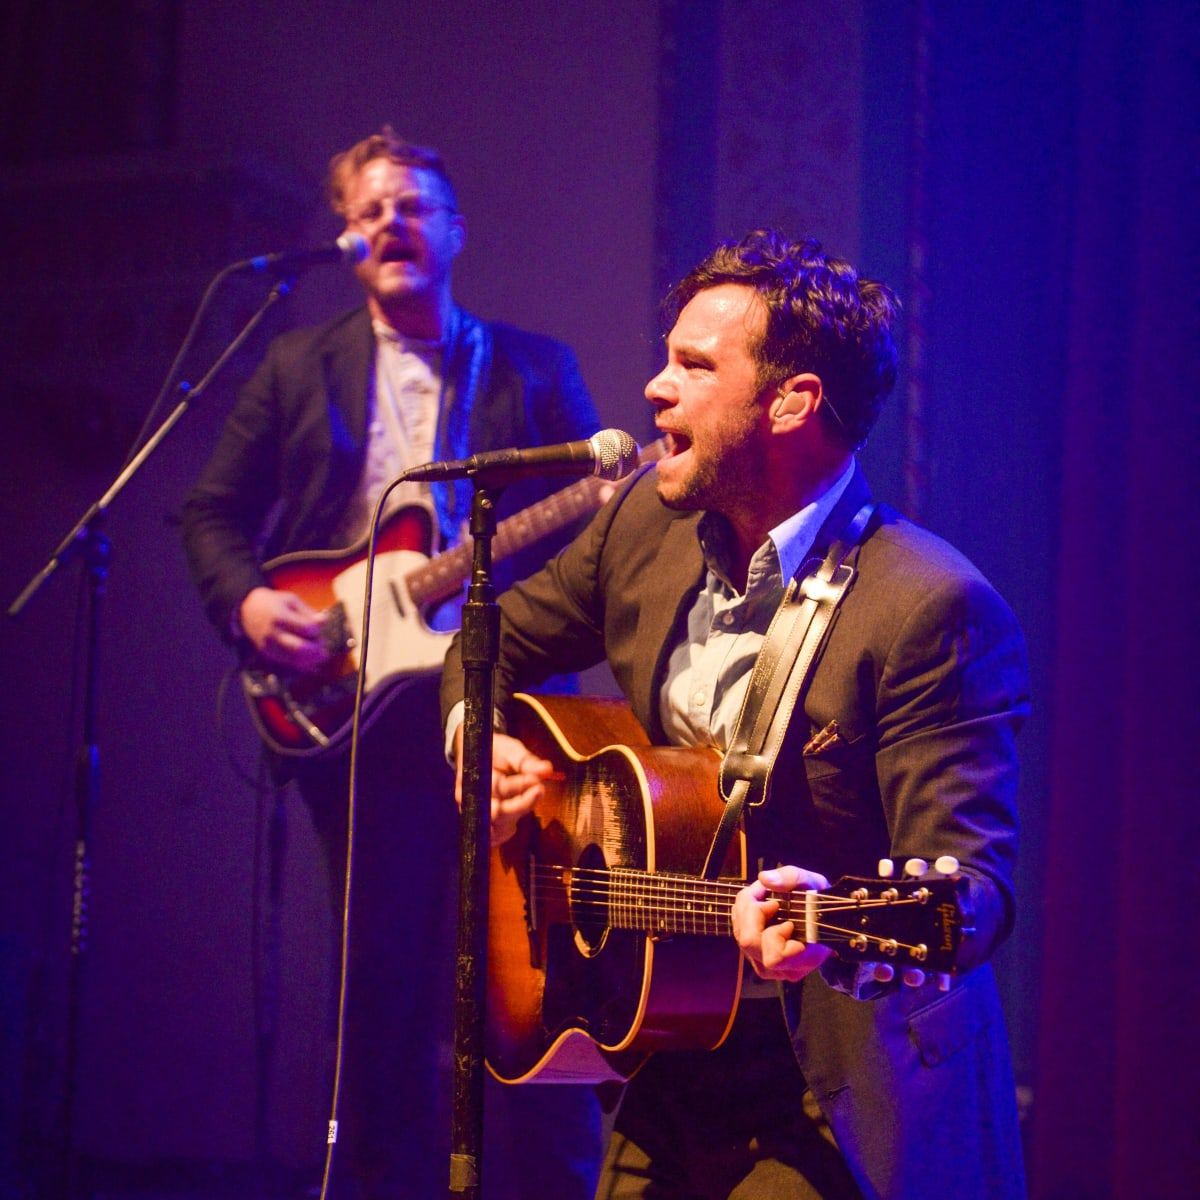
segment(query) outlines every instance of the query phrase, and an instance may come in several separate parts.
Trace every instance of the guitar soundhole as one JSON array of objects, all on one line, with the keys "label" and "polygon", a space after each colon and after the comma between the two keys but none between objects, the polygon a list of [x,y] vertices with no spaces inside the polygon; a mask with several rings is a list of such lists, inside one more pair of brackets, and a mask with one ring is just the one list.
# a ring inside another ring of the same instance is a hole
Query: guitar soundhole
[{"label": "guitar soundhole", "polygon": [[594,953],[600,949],[609,926],[609,912],[607,878],[608,870],[603,852],[598,845],[592,843],[583,848],[572,875],[571,888],[571,910],[577,934],[588,952]]}]

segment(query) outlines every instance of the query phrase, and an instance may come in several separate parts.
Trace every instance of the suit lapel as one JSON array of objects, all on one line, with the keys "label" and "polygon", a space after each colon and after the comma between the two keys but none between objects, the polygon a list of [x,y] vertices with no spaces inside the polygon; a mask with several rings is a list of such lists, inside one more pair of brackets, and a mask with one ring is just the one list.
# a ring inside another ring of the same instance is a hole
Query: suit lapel
[{"label": "suit lapel", "polygon": [[871,500],[871,492],[860,466],[856,459],[853,474],[847,486],[817,534],[808,561],[814,558],[824,559],[833,543],[844,533],[851,520],[861,507]]},{"label": "suit lapel", "polygon": [[372,387],[371,373],[374,357],[374,339],[368,311],[364,308],[356,318],[338,329],[328,342],[323,354],[323,369],[331,426],[331,450],[361,451],[364,446],[368,400]]},{"label": "suit lapel", "polygon": [[374,340],[368,312],[365,308],[329,333],[317,351],[321,369],[319,385],[314,379],[306,402],[310,419],[323,418],[327,449],[306,485],[305,523],[297,538],[301,546],[319,546],[332,536],[361,476],[365,454],[365,430],[374,354]]}]

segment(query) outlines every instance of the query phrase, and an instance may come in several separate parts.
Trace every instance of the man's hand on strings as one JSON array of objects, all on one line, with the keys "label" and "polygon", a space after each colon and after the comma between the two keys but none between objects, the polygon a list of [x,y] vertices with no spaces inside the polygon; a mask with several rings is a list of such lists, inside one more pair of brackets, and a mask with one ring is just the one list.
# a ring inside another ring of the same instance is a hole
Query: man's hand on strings
[{"label": "man's hand on strings", "polygon": [[265,587],[258,587],[249,592],[242,602],[238,613],[242,630],[262,657],[272,663],[302,673],[313,673],[329,661],[330,653],[322,638],[323,615],[294,593]]},{"label": "man's hand on strings", "polygon": [[[555,772],[552,762],[532,754],[520,740],[502,733],[495,733],[493,737],[491,785],[491,841],[493,846],[501,845],[512,836],[520,819],[544,794],[543,781]],[[456,780],[455,795],[461,809],[462,802],[462,726],[455,735]]]},{"label": "man's hand on strings", "polygon": [[757,880],[738,892],[731,912],[734,935],[745,957],[759,977],[770,980],[797,981],[816,969],[831,953],[828,947],[818,944],[807,945],[796,937],[803,929],[794,920],[774,921],[781,903],[770,894],[806,890],[822,890],[829,887],[828,880],[820,874],[792,866],[784,866],[760,873]]}]

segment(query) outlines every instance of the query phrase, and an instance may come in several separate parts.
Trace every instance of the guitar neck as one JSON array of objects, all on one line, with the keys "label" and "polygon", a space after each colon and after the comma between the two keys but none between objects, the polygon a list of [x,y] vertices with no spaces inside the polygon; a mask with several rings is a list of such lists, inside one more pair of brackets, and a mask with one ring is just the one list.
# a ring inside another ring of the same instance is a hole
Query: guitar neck
[{"label": "guitar neck", "polygon": [[[960,933],[961,918],[953,881],[880,883],[846,878],[828,890],[773,894],[780,906],[774,921],[795,921],[797,939],[828,946],[837,956],[855,960],[891,958],[951,968]],[[557,892],[582,924],[590,915],[601,918],[606,926],[662,937],[688,935],[727,937],[733,935],[731,907],[743,883],[623,868],[541,868],[537,888],[545,900]]]},{"label": "guitar neck", "polygon": [[[497,524],[492,546],[493,558],[496,562],[520,551],[601,507],[611,484],[594,476],[581,479],[506,519]],[[428,563],[409,574],[405,580],[411,600],[419,606],[443,601],[458,593],[470,576],[473,554],[472,543],[466,542],[432,558]],[[661,439],[640,450],[639,464],[656,461],[664,453],[665,445]]]}]

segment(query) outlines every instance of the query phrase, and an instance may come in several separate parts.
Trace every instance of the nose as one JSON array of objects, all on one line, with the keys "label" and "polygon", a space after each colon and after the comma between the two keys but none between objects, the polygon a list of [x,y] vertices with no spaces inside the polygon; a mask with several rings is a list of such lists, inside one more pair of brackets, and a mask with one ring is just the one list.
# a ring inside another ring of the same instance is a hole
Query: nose
[{"label": "nose", "polygon": [[669,363],[657,374],[649,380],[644,389],[645,398],[652,404],[658,407],[664,407],[674,403],[677,398],[676,390],[669,377]]},{"label": "nose", "polygon": [[400,211],[399,205],[394,201],[389,201],[386,211],[385,227],[392,233],[400,233],[406,230],[407,225]]}]

